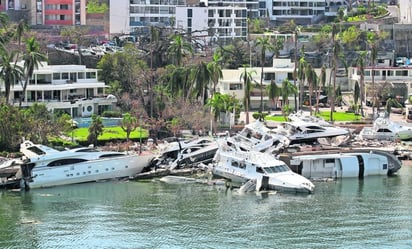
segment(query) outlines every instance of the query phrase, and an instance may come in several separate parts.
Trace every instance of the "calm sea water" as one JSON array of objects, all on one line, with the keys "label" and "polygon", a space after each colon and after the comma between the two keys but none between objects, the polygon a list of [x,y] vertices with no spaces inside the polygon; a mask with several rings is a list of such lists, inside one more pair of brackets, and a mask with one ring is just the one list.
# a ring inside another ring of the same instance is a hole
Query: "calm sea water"
[{"label": "calm sea water", "polygon": [[396,177],[369,177],[361,181],[354,179],[317,183],[315,193],[311,195],[276,194],[258,195],[254,193],[240,194],[234,191],[228,191],[222,186],[213,186],[198,184],[168,184],[157,181],[133,182],[109,182],[84,184],[21,192],[0,191],[0,248],[73,248],[77,249],[92,248],[289,248],[412,248],[412,166],[404,166]]}]

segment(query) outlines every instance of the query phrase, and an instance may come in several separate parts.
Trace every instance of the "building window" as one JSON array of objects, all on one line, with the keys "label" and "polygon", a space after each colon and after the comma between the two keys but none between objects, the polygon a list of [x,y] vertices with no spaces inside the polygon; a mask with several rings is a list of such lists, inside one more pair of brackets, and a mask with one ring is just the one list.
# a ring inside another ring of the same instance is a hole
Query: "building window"
[{"label": "building window", "polygon": [[96,79],[96,72],[86,72],[86,79]]},{"label": "building window", "polygon": [[275,78],[275,73],[264,73],[264,80],[274,80]]},{"label": "building window", "polygon": [[242,84],[238,83],[232,83],[234,84],[230,84],[229,89],[230,90],[242,90]]},{"label": "building window", "polygon": [[189,18],[193,17],[192,9],[187,9],[187,17],[191,17]]},{"label": "building window", "polygon": [[60,9],[63,10],[68,10],[69,8],[70,7],[66,4],[62,4],[61,6],[60,4]]}]

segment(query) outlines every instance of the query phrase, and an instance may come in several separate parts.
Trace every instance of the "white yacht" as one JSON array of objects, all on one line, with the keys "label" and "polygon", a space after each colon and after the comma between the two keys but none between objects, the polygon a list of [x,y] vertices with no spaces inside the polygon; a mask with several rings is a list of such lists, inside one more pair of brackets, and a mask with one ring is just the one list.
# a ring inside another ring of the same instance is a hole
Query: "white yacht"
[{"label": "white yacht", "polygon": [[183,164],[191,162],[199,161],[206,161],[213,158],[214,154],[217,149],[217,145],[212,137],[197,137],[199,138],[186,139],[182,140],[178,138],[172,138],[168,143],[166,139],[163,144],[158,144],[159,153],[154,159],[152,165],[157,167],[162,166],[166,166],[175,165],[172,167]]},{"label": "white yacht", "polygon": [[24,154],[24,158],[22,166],[23,187],[27,189],[47,187],[96,181],[109,179],[130,177],[141,172],[149,164],[153,157],[152,154],[142,155],[144,154],[130,154],[118,152],[99,151],[91,147],[86,147],[60,151],[54,149],[41,144],[35,144],[30,141],[24,141],[20,146],[20,151]]},{"label": "white yacht", "polygon": [[211,165],[213,174],[230,180],[234,182],[245,183],[251,180],[255,180],[261,183],[256,187],[258,191],[261,186],[271,190],[274,190],[283,192],[306,193],[312,193],[314,190],[314,184],[306,178],[293,172],[285,163],[268,154],[255,151],[241,151],[221,141],[219,149],[216,153],[214,160]]},{"label": "white yacht", "polygon": [[332,178],[332,179],[357,177],[361,179],[367,176],[389,175],[389,164],[388,159],[386,156],[374,153],[360,152],[356,153],[337,153],[329,154],[325,153],[321,154],[297,155],[291,155],[290,166],[294,171],[310,179],[327,178]]},{"label": "white yacht", "polygon": [[325,120],[319,117],[314,116],[310,115],[310,113],[303,112],[302,110],[298,111],[299,112],[289,114],[288,117],[289,121],[294,122],[305,122],[319,124],[317,125],[328,127],[333,127],[333,125]]},{"label": "white yacht", "polygon": [[350,135],[349,129],[338,127],[329,127],[318,125],[320,124],[305,122],[282,122],[275,128],[271,131],[275,133],[286,136],[290,140],[290,144],[308,143],[312,143],[316,142],[320,138],[334,138],[340,136],[346,136]]},{"label": "white yacht", "polygon": [[412,126],[404,126],[397,123],[393,121],[388,118],[382,117],[378,117],[374,122],[372,127],[364,127],[359,134],[359,138],[369,140],[388,140],[392,141],[397,140],[412,140]]}]

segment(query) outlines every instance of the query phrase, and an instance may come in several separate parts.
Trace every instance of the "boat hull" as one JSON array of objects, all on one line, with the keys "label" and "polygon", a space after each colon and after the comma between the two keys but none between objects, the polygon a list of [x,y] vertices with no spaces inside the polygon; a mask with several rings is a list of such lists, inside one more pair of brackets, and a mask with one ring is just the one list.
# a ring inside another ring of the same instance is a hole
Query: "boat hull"
[{"label": "boat hull", "polygon": [[81,163],[61,166],[43,167],[36,167],[31,170],[31,176],[25,181],[26,187],[31,189],[49,187],[97,181],[120,178],[130,177],[141,172],[150,162],[153,157],[152,155],[128,155],[124,156],[97,160],[93,160]]},{"label": "boat hull", "polygon": [[[267,186],[268,190],[273,190],[282,192],[297,193],[304,193],[308,194],[313,193],[314,189],[313,185],[306,179],[302,176],[291,172],[292,173],[287,173],[283,175],[276,176],[276,178],[268,176],[269,178],[268,184]],[[229,168],[217,166],[212,169],[213,174],[222,177],[231,181],[243,184],[252,179],[251,178],[242,173]],[[298,184],[300,185],[293,184],[289,184],[297,179],[299,183],[307,183],[305,184]],[[263,176],[256,176],[256,180],[258,177],[260,181]]]}]

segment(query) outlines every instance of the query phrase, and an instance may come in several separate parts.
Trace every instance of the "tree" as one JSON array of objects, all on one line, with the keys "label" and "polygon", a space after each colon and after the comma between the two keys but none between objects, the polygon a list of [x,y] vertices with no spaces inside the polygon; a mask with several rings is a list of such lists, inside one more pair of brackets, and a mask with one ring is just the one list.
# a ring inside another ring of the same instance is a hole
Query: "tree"
[{"label": "tree", "polygon": [[360,87],[358,81],[355,82],[354,93],[354,109],[356,114],[358,114],[358,102],[360,98]]},{"label": "tree", "polygon": [[125,113],[123,116],[122,122],[121,123],[121,127],[124,132],[126,132],[126,141],[129,142],[130,134],[130,133],[136,129],[139,125],[137,118],[133,116],[129,113]]},{"label": "tree", "polygon": [[319,113],[319,103],[320,99],[321,89],[325,88],[326,80],[326,68],[325,64],[324,64],[321,69],[321,72],[319,78],[318,86],[316,92],[317,90],[316,97],[316,106],[315,113]]},{"label": "tree", "polygon": [[181,34],[176,34],[172,36],[172,41],[167,51],[168,54],[171,58],[173,62],[176,66],[181,66],[183,62],[183,58],[192,54],[193,54],[193,49],[191,45],[184,40]]},{"label": "tree", "polygon": [[22,97],[20,97],[19,102],[19,106],[20,108],[22,103],[23,97],[25,101],[26,99],[26,89],[28,84],[34,73],[34,69],[38,68],[42,61],[46,61],[47,57],[43,54],[39,52],[40,50],[39,44],[36,41],[34,37],[33,37],[26,39],[26,49],[23,54],[24,65],[23,67],[24,81],[22,87]]},{"label": "tree", "polygon": [[244,104],[246,116],[246,124],[249,124],[249,115],[250,97],[250,93],[252,89],[253,85],[252,86],[253,78],[253,74],[256,74],[256,70],[255,72],[254,70],[248,71],[246,66],[244,66],[244,70],[241,75],[240,78],[243,83],[244,95]]},{"label": "tree", "polygon": [[10,91],[11,87],[15,84],[22,78],[23,74],[23,68],[15,63],[14,60],[15,56],[18,54],[14,51],[8,52],[4,47],[0,46],[0,56],[1,60],[0,65],[1,70],[0,71],[0,77],[3,81],[5,86],[5,100],[7,104],[9,100]]},{"label": "tree", "polygon": [[337,65],[337,61],[340,50],[339,44],[337,38],[336,40],[337,32],[337,28],[335,24],[332,27],[332,34],[333,54],[332,66],[333,76],[333,88],[330,92],[330,100],[331,104],[330,113],[330,119],[332,123],[334,121],[333,116],[335,109],[336,93],[335,95],[336,85],[336,77]]},{"label": "tree", "polygon": [[261,66],[260,85],[261,89],[260,90],[261,96],[260,105],[260,109],[259,111],[262,116],[263,110],[263,80],[264,74],[263,70],[265,65],[266,59],[266,52],[271,52],[275,49],[274,48],[269,39],[269,37],[258,37],[256,42],[256,46],[259,47],[260,47],[260,55],[261,63],[260,61]]},{"label": "tree", "polygon": [[302,108],[304,97],[304,85],[306,78],[305,69],[307,65],[307,63],[304,56],[304,47],[302,46],[300,54],[301,54],[301,56],[298,62],[297,67],[298,65],[297,72],[297,79],[299,79],[299,103],[300,109]]},{"label": "tree", "polygon": [[212,88],[212,97],[216,92],[216,87],[219,81],[219,80],[223,78],[223,75],[222,70],[220,65],[221,59],[221,55],[218,53],[214,53],[213,56],[212,61],[207,64],[207,66],[209,73],[211,77],[211,81],[213,85]]},{"label": "tree", "polygon": [[363,104],[365,100],[365,84],[364,80],[365,76],[365,72],[364,68],[365,64],[365,60],[367,52],[366,51],[362,51],[364,52],[361,52],[357,60],[357,63],[360,76],[360,104],[361,114],[363,118],[364,116]]},{"label": "tree", "polygon": [[273,45],[275,57],[278,58],[279,58],[280,54],[280,52],[284,47],[284,39],[282,38],[275,38],[274,43],[274,47]]},{"label": "tree", "polygon": [[306,71],[305,72],[308,84],[309,90],[309,101],[310,111],[310,115],[312,115],[312,103],[313,89],[317,87],[317,83],[318,79],[315,71],[310,63],[308,63],[306,67]]},{"label": "tree", "polygon": [[211,73],[208,68],[208,64],[207,64],[203,61],[199,63],[194,71],[195,77],[194,75],[195,83],[193,87],[193,93],[196,97],[201,99],[201,103],[205,105],[207,98],[207,90],[211,80]]},{"label": "tree", "polygon": [[89,127],[88,132],[89,130],[89,136],[88,134],[87,140],[89,144],[97,145],[98,143],[98,136],[102,135],[104,126],[101,117],[95,114],[93,114],[92,117],[92,121]]},{"label": "tree", "polygon": [[390,98],[388,100],[387,98],[386,105],[386,112],[389,118],[391,112],[391,108],[394,107],[399,108],[403,108],[402,104],[399,103],[396,99]]},{"label": "tree", "polygon": [[268,94],[268,96],[272,103],[272,107],[273,105],[275,110],[277,109],[277,101],[279,97],[281,94],[281,88],[277,86],[273,79],[270,84],[271,85],[268,85],[266,89]]},{"label": "tree", "polygon": [[289,114],[291,109],[289,105],[289,96],[292,94],[296,94],[298,91],[296,85],[292,84],[288,79],[284,79],[282,82],[282,97],[284,105],[282,107],[282,112],[286,121],[286,118]]}]

